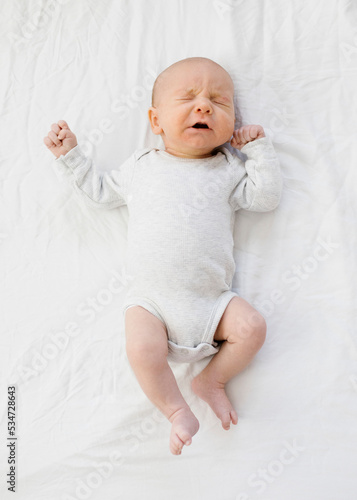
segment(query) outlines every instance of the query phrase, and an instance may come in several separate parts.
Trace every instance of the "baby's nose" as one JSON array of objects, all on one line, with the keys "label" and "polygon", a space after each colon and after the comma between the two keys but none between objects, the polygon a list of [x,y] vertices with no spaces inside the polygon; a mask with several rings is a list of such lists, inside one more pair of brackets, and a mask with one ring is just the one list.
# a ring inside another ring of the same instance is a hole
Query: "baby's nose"
[{"label": "baby's nose", "polygon": [[200,100],[195,106],[195,111],[198,112],[206,113],[210,113],[212,112],[212,108],[208,100]]}]

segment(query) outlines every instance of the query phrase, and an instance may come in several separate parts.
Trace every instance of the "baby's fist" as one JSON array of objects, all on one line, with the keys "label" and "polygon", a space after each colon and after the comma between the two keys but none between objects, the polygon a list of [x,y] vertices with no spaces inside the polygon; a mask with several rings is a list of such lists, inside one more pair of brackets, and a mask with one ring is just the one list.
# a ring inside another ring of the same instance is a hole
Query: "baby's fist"
[{"label": "baby's fist", "polygon": [[51,152],[58,158],[62,155],[64,155],[74,148],[77,144],[76,136],[74,134],[69,128],[68,124],[63,120],[61,120],[57,123],[51,125],[51,130],[48,134],[43,140],[44,143]]},{"label": "baby's fist", "polygon": [[265,137],[265,135],[263,127],[259,125],[246,125],[233,132],[233,137],[230,142],[231,146],[237,149],[241,149],[248,143],[260,138]]}]

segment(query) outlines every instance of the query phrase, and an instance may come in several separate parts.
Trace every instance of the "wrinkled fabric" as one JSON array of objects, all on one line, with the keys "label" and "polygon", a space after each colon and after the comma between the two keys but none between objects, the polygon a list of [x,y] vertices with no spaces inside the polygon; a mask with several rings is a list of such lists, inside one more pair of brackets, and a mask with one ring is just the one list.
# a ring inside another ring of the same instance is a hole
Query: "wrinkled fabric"
[{"label": "wrinkled fabric", "polygon": [[[150,499],[231,500],[354,500],[356,489],[357,410],[356,265],[356,153],[355,146],[357,59],[355,2],[340,0],[306,2],[296,1],[177,0],[30,1],[1,1],[0,12],[1,107],[0,234],[1,345],[0,352],[1,466],[0,499],[14,497],[7,489],[7,385],[17,384],[18,479],[16,500],[127,500]],[[127,270],[128,208],[98,210],[79,199],[67,181],[67,172],[53,171],[53,156],[41,142],[53,123],[64,118],[76,135],[84,153],[108,173],[115,164],[122,164],[138,149],[162,148],[161,140],[151,132],[147,116],[153,81],[162,70],[176,61],[189,56],[210,57],[232,74],[242,124],[262,124],[278,156],[284,181],[281,203],[273,212],[237,211],[234,226],[234,272],[231,289],[263,314],[267,323],[267,340],[249,367],[226,387],[240,419],[227,433],[209,407],[191,392],[190,381],[207,364],[208,358],[192,364],[172,364],[179,386],[200,423],[200,430],[179,458],[170,455],[168,445],[170,425],[144,396],[126,359],[122,309],[131,277]]]}]

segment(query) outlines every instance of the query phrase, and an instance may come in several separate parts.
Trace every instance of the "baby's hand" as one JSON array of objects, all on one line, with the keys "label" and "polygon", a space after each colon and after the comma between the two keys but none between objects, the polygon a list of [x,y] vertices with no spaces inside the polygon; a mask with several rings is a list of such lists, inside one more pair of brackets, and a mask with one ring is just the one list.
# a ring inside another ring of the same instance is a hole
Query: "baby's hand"
[{"label": "baby's hand", "polygon": [[57,124],[51,124],[51,130],[48,134],[43,140],[44,143],[51,152],[58,158],[62,155],[64,155],[77,145],[76,137],[73,132],[69,129],[68,124],[64,120],[60,120]]},{"label": "baby's hand", "polygon": [[263,137],[265,137],[265,135],[263,127],[259,125],[246,125],[233,132],[233,137],[230,142],[231,146],[239,150],[243,148],[247,143]]}]

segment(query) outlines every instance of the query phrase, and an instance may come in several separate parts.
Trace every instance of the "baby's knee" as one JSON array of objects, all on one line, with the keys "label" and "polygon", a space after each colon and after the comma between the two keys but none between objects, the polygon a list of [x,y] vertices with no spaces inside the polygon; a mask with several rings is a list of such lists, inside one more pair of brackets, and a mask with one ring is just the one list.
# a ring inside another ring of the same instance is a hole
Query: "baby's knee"
[{"label": "baby's knee", "polygon": [[266,322],[264,318],[260,313],[256,312],[253,314],[252,321],[253,335],[258,348],[260,349],[264,343],[266,338],[267,326]]},{"label": "baby's knee", "polygon": [[265,341],[266,337],[267,327],[266,322],[264,318],[261,314],[256,311],[249,315],[249,317],[245,318],[244,322],[238,325],[236,331],[236,338],[240,343],[245,342],[249,342],[253,350],[259,350],[263,345]]}]

